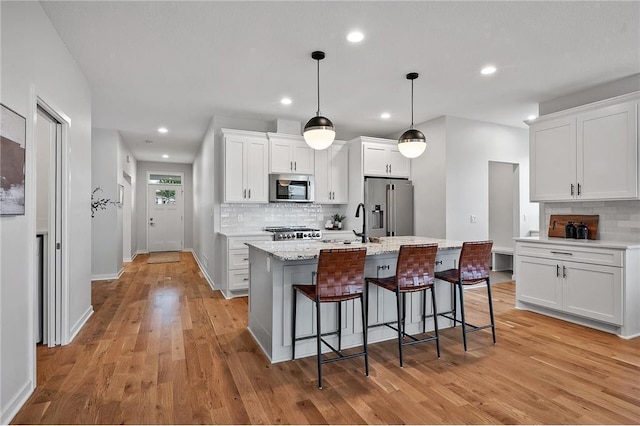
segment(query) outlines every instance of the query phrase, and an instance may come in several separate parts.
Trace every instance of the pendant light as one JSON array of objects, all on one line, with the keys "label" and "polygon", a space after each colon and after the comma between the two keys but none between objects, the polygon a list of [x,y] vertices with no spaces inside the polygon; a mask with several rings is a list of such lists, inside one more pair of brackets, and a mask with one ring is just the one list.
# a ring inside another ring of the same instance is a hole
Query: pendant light
[{"label": "pendant light", "polygon": [[310,119],[305,125],[303,135],[306,143],[312,148],[317,150],[321,150],[325,149],[331,145],[335,138],[335,130],[332,122],[327,118],[320,115],[320,100],[319,77],[319,61],[325,58],[325,53],[321,51],[314,51],[311,55],[312,58],[317,61],[317,92],[318,106],[316,116]]},{"label": "pendant light", "polygon": [[426,138],[422,132],[413,128],[414,124],[413,109],[414,104],[413,99],[413,80],[417,79],[419,75],[418,73],[409,73],[405,77],[411,81],[411,124],[410,129],[404,132],[398,141],[398,147],[401,154],[408,158],[415,158],[421,155],[426,150]]}]

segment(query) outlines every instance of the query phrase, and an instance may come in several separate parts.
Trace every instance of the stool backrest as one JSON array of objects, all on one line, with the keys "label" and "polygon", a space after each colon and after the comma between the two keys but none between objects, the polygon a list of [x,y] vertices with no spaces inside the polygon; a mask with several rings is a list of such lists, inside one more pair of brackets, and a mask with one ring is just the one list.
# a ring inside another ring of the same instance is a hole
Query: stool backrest
[{"label": "stool backrest", "polygon": [[366,251],[365,247],[360,248],[326,249],[320,251],[316,279],[317,293],[320,299],[362,293],[364,286],[364,270]]},{"label": "stool backrest", "polygon": [[462,248],[459,260],[459,275],[462,282],[469,280],[475,280],[488,278],[491,270],[491,254],[493,241],[474,241],[472,242],[464,242]]},{"label": "stool backrest", "polygon": [[434,272],[435,260],[438,248],[437,244],[406,245],[402,245],[399,252],[396,271],[396,284],[399,288],[424,287],[422,286],[433,284],[434,280]]}]

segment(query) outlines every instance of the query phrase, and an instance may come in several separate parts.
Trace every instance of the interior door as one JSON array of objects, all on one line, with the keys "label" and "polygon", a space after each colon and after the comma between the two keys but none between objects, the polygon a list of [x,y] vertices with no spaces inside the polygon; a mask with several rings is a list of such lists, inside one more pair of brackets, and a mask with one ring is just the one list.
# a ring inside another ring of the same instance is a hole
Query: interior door
[{"label": "interior door", "polygon": [[182,249],[183,227],[183,195],[182,186],[176,185],[166,185],[148,184],[148,252],[165,251],[174,251]]}]

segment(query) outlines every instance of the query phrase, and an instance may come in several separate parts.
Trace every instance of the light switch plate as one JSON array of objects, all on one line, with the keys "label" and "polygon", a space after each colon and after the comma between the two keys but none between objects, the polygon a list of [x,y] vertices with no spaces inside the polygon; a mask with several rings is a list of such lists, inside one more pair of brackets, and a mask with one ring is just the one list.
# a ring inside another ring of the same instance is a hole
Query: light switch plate
[{"label": "light switch plate", "polygon": [[472,214],[471,216],[470,214],[470,223],[477,223],[477,216]]}]

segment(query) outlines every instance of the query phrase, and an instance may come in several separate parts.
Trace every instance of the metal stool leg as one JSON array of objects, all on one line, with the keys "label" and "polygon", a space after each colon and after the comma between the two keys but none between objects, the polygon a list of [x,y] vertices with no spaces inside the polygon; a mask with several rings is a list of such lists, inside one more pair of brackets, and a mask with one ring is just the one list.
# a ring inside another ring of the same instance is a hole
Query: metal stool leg
[{"label": "metal stool leg", "polygon": [[422,310],[423,334],[426,333],[426,288],[422,290]]},{"label": "metal stool leg", "polygon": [[457,285],[459,289],[460,297],[460,305],[461,319],[463,338],[464,350],[467,351],[466,325],[465,313],[464,304],[463,287],[461,283],[458,283]]},{"label": "metal stool leg", "polygon": [[401,303],[401,295],[398,288],[396,290],[397,308],[397,319],[398,339],[399,359],[400,363],[400,367],[403,367],[403,357],[402,342],[403,330],[402,326],[403,322],[401,308],[402,308]]},{"label": "metal stool leg", "polygon": [[319,300],[316,300],[316,306],[317,328],[317,356],[318,378],[318,388],[322,390],[322,364],[321,360],[322,356],[321,347],[321,312]]},{"label": "metal stool leg", "polygon": [[[437,355],[440,359],[440,353],[439,334],[437,318],[438,314],[437,313],[436,301],[435,288],[435,283],[431,288],[432,305],[433,311],[434,331],[436,339],[436,343]],[[425,322],[426,324],[426,317]],[[426,299],[426,293],[425,296]]]},{"label": "metal stool leg", "polygon": [[493,341],[494,345],[496,344],[496,336],[495,325],[493,307],[492,301],[492,297],[490,284],[490,280],[488,277],[486,281],[487,283],[487,288],[489,307],[491,324]]},{"label": "metal stool leg", "polygon": [[365,372],[366,376],[369,376],[368,349],[367,344],[368,325],[367,327],[368,316],[366,308],[366,303],[365,298],[363,293],[360,298],[361,298],[361,304],[363,327],[363,342],[364,350],[365,368]]},{"label": "metal stool leg", "polygon": [[453,303],[453,314],[454,322],[453,327],[455,328],[457,324],[457,299],[456,288],[456,284],[452,283]]},{"label": "metal stool leg", "polygon": [[296,323],[297,300],[297,293],[296,289],[292,287],[293,291],[292,298],[293,296],[292,305],[292,325],[291,336],[292,356],[291,360],[295,360],[295,351]]},{"label": "metal stool leg", "polygon": [[342,302],[336,302],[338,303],[337,310],[337,321],[338,341],[338,351],[341,351],[341,334],[342,314]]}]

